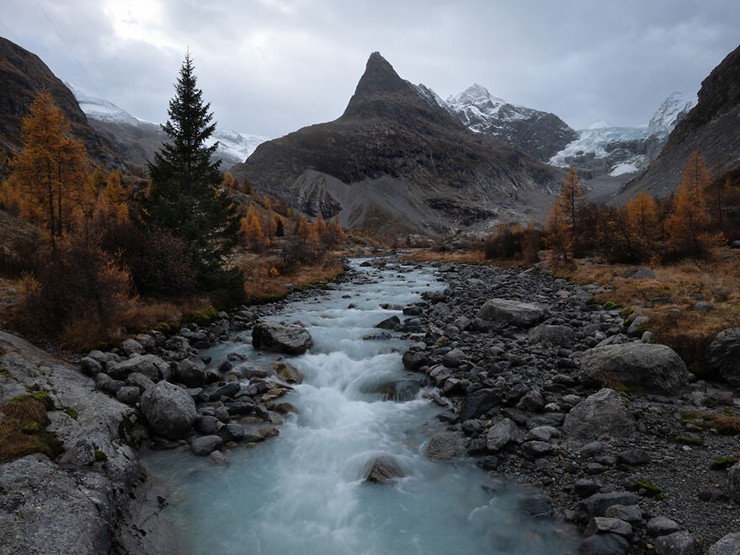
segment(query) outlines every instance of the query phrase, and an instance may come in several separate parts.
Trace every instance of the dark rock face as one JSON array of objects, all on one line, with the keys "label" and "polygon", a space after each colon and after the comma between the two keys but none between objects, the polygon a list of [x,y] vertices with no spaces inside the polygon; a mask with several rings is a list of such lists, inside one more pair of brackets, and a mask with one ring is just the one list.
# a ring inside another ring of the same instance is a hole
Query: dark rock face
[{"label": "dark rock face", "polygon": [[353,228],[423,230],[442,230],[457,225],[468,226],[495,217],[501,209],[523,209],[523,203],[529,195],[546,197],[546,188],[560,182],[560,172],[543,164],[526,154],[491,137],[470,131],[435,101],[423,95],[418,88],[400,78],[386,60],[374,52],[343,115],[333,122],[311,126],[259,146],[245,163],[231,168],[235,176],[247,176],[256,188],[311,214],[338,215],[343,226]]},{"label": "dark rock face", "polygon": [[49,90],[55,102],[69,123],[73,134],[84,142],[89,154],[96,160],[108,167],[119,167],[122,163],[114,149],[107,141],[103,141],[89,125],[72,92],[51,71],[40,58],[8,40],[0,37],[0,113],[0,158],[5,159],[10,152],[22,147],[21,138],[22,120],[28,113],[33,100],[44,87]]},{"label": "dark rock face", "polygon": [[737,153],[740,149],[740,134],[736,131],[740,126],[740,46],[723,60],[702,83],[698,96],[698,104],[676,125],[660,155],[648,168],[646,172],[620,189],[619,200],[623,201],[643,191],[658,197],[665,197],[676,189],[681,180],[683,169],[691,153],[697,150],[706,158],[707,168],[716,168],[717,175],[738,171]]}]

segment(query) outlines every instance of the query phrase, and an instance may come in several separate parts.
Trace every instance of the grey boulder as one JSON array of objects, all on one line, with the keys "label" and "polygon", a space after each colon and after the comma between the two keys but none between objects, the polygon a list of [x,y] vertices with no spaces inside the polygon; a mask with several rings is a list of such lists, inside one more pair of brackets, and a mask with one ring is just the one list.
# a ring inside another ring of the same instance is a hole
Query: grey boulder
[{"label": "grey boulder", "polygon": [[313,344],[310,334],[304,327],[295,324],[291,325],[270,324],[265,322],[260,322],[252,329],[252,343],[255,348],[264,350],[292,355],[299,355],[305,353]]},{"label": "grey boulder", "polygon": [[569,436],[576,439],[587,441],[595,440],[602,435],[622,437],[631,434],[635,429],[635,419],[624,404],[624,396],[611,389],[605,388],[588,397],[577,405],[566,415],[562,430]]},{"label": "grey boulder", "polygon": [[506,324],[512,324],[521,327],[530,327],[543,319],[545,314],[544,309],[534,304],[505,299],[489,299],[480,309],[476,318],[476,323],[479,328],[484,329],[494,328]]},{"label": "grey boulder", "polygon": [[166,381],[160,381],[156,386],[148,390],[141,396],[140,403],[141,410],[146,420],[154,433],[173,439],[178,439],[187,435],[196,419],[197,415],[195,403],[187,391]]}]

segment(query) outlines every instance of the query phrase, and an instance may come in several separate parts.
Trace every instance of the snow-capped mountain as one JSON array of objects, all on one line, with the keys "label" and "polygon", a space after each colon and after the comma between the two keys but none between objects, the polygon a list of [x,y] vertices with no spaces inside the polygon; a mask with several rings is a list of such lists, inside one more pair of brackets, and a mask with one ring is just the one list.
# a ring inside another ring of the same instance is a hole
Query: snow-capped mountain
[{"label": "snow-capped mountain", "polygon": [[[153,154],[166,138],[159,125],[136,118],[121,108],[109,101],[91,96],[68,84],[67,85],[76,97],[80,107],[98,131],[105,134],[126,153],[133,157],[134,164],[142,164],[146,161],[153,159]],[[215,155],[222,160],[223,168],[227,169],[233,165],[244,161],[255,150],[257,146],[269,139],[265,137],[217,128],[208,143],[209,147],[218,140],[219,144]]]},{"label": "snow-capped mountain", "polygon": [[474,84],[460,94],[451,96],[441,105],[457,115],[463,124],[473,131],[494,136],[544,161],[560,150],[577,137],[577,133],[558,117],[553,114],[510,103],[493,95],[484,87],[478,84]]},{"label": "snow-capped mountain", "polygon": [[657,157],[673,127],[696,103],[696,97],[683,94],[679,92],[673,92],[661,105],[646,125],[638,127],[617,127],[605,122],[600,122],[578,132],[579,137],[549,159],[550,164],[561,167],[576,166],[585,177],[595,177],[608,174],[615,177],[640,171]]}]

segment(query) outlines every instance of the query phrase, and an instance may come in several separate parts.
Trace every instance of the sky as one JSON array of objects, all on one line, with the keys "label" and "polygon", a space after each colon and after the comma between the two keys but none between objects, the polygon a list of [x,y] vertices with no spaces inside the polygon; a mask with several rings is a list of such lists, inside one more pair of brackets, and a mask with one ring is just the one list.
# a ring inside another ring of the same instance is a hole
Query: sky
[{"label": "sky", "polygon": [[57,0],[0,0],[0,35],[38,55],[58,77],[90,95],[107,99],[139,118],[163,124],[184,56],[189,50],[204,99],[209,102],[219,128],[276,138],[307,125],[334,120],[342,114],[372,52],[379,51],[405,80],[426,85],[445,99],[476,83],[509,102],[555,113],[577,130],[603,120],[622,127],[643,125],[673,90],[693,94],[713,68],[740,43],[740,2],[734,0]]}]

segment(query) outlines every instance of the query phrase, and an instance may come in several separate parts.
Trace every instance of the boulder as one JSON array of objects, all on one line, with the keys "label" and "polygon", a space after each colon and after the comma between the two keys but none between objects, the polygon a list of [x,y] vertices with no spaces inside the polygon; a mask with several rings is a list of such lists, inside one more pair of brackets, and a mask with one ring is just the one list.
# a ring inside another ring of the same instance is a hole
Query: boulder
[{"label": "boulder", "polygon": [[395,459],[389,456],[380,456],[373,460],[365,476],[365,481],[375,483],[383,484],[397,478],[401,478],[406,476]]},{"label": "boulder", "polygon": [[661,536],[655,539],[654,544],[654,548],[657,555],[702,555],[702,549],[700,543],[687,531],[680,531],[667,535]]},{"label": "boulder", "polygon": [[156,386],[148,390],[141,396],[140,403],[142,413],[154,433],[173,439],[178,439],[187,435],[197,416],[195,403],[187,391],[166,381],[160,381]]},{"label": "boulder", "polygon": [[740,327],[736,327],[721,331],[713,340],[708,349],[706,355],[706,360],[708,364],[719,372],[722,378],[734,387],[740,387]]},{"label": "boulder", "polygon": [[528,334],[528,338],[530,343],[540,344],[539,343],[562,347],[569,347],[573,345],[575,341],[575,333],[572,327],[561,325],[545,325],[543,324],[531,329]]},{"label": "boulder", "polygon": [[655,536],[663,536],[675,533],[681,531],[681,526],[673,520],[663,516],[657,516],[652,518],[648,521],[646,526],[648,534]]},{"label": "boulder", "polygon": [[459,415],[461,422],[473,418],[486,415],[492,409],[501,405],[502,401],[500,392],[496,390],[488,388],[484,388],[465,395],[462,401]]},{"label": "boulder", "polygon": [[375,327],[379,329],[393,330],[401,323],[399,318],[396,316],[392,316],[377,324]]},{"label": "boulder", "polygon": [[428,458],[433,461],[447,461],[455,459],[462,455],[464,451],[458,434],[451,432],[443,431],[434,435],[426,446],[425,453]]},{"label": "boulder", "polygon": [[289,384],[301,384],[303,381],[303,376],[298,369],[286,362],[283,361],[274,363],[272,367],[278,377],[285,382]]},{"label": "boulder", "polygon": [[103,370],[103,365],[97,360],[93,358],[88,356],[89,357],[83,357],[80,361],[80,368],[83,373],[89,376],[95,377],[99,373]]},{"label": "boulder", "polygon": [[621,519],[606,517],[593,517],[589,522],[584,533],[587,537],[595,534],[608,533],[613,533],[630,538],[633,532],[631,524]]},{"label": "boulder", "polygon": [[505,299],[491,299],[486,301],[479,311],[476,317],[476,323],[479,328],[484,329],[489,329],[498,327],[505,324],[512,324],[524,328],[532,326],[544,318],[545,313],[543,308],[533,304],[517,301]]},{"label": "boulder", "polygon": [[630,277],[637,280],[652,279],[656,279],[656,274],[652,269],[645,267],[641,267],[634,271]]},{"label": "boulder", "polygon": [[465,352],[461,349],[457,348],[454,348],[443,356],[442,363],[445,367],[452,368],[458,368],[466,356]]},{"label": "boulder", "polygon": [[577,405],[566,415],[563,430],[567,435],[573,438],[586,441],[592,441],[603,435],[620,437],[630,435],[635,429],[635,419],[626,407],[624,397],[612,389],[605,388],[593,394]]},{"label": "boulder", "polygon": [[579,547],[578,551],[578,555],[627,555],[629,548],[629,542],[622,535],[611,533],[604,533],[590,536],[584,540]]},{"label": "boulder", "polygon": [[133,406],[137,403],[140,397],[141,393],[138,387],[134,386],[122,386],[116,393],[116,398],[120,401],[128,405]]},{"label": "boulder", "polygon": [[289,325],[272,324],[264,322],[260,322],[252,329],[252,343],[255,348],[264,350],[292,355],[299,355],[305,353],[313,344],[310,333],[303,327],[297,324]]},{"label": "boulder", "polygon": [[637,494],[631,492],[617,491],[606,493],[597,493],[579,502],[576,506],[576,516],[580,522],[588,522],[592,518],[598,516],[605,516],[607,510],[611,507],[617,505],[622,505],[626,506],[638,504],[639,498]]},{"label": "boulder", "polygon": [[144,355],[134,354],[131,358],[118,362],[108,364],[106,371],[113,379],[125,380],[128,375],[135,372],[142,374],[156,382],[169,375],[169,364],[157,356],[152,354]]},{"label": "boulder", "polygon": [[740,462],[733,465],[728,471],[728,492],[730,496],[736,503],[740,504]]},{"label": "boulder", "polygon": [[143,354],[145,350],[144,346],[138,341],[134,339],[126,339],[121,343],[121,348],[128,357],[135,354]]},{"label": "boulder", "polygon": [[427,352],[420,350],[409,350],[403,353],[402,360],[405,369],[414,371],[418,370],[427,363],[428,357]]},{"label": "boulder", "polygon": [[191,446],[193,453],[198,456],[208,456],[222,445],[223,439],[217,435],[206,435],[194,439]]},{"label": "boulder", "polygon": [[676,395],[688,386],[689,374],[685,364],[677,353],[668,346],[635,342],[623,344],[613,344],[591,349],[584,353],[580,364],[581,370],[588,379],[607,387],[622,385],[635,392],[665,395]]},{"label": "boulder", "polygon": [[205,366],[201,359],[195,358],[187,358],[178,362],[175,369],[173,381],[181,383],[188,387],[193,388],[202,387],[206,385],[207,381],[207,376]]},{"label": "boulder", "polygon": [[486,436],[486,448],[490,451],[496,452],[500,450],[510,442],[515,440],[518,434],[518,427],[510,418],[505,418],[490,428]]},{"label": "boulder", "polygon": [[737,555],[740,551],[740,532],[733,532],[727,534],[709,548],[706,555]]}]

